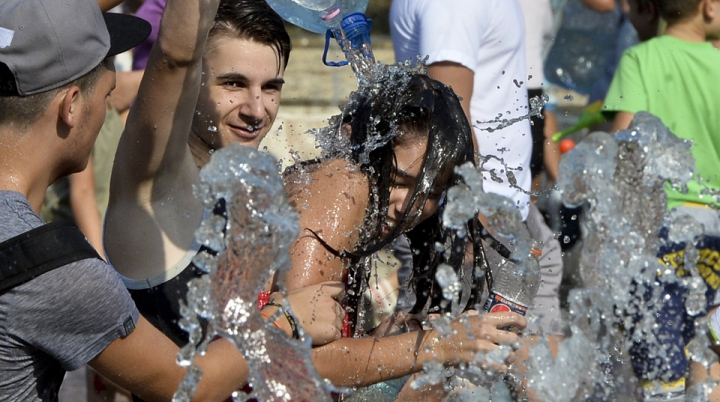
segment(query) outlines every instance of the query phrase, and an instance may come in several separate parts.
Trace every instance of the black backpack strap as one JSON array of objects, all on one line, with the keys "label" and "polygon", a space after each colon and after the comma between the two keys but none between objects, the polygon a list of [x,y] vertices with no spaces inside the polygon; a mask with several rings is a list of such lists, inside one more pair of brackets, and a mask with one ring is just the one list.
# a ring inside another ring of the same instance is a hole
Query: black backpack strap
[{"label": "black backpack strap", "polygon": [[81,231],[72,222],[63,221],[46,224],[0,243],[0,293],[27,282],[47,272],[67,264],[84,259],[93,258],[100,258],[96,251],[89,243]]}]

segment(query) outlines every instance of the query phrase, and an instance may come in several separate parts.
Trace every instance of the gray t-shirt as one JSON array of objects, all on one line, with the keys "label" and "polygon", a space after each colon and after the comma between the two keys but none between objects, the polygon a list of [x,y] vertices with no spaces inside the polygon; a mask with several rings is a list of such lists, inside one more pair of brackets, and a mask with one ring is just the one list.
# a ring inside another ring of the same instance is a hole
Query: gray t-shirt
[{"label": "gray t-shirt", "polygon": [[[53,270],[0,295],[0,401],[55,401],[65,372],[80,368],[106,348],[111,342],[132,332],[139,317],[139,313],[115,270],[109,265],[97,259],[86,259]],[[0,191],[0,243],[46,223],[32,209],[26,198],[17,192]]]}]

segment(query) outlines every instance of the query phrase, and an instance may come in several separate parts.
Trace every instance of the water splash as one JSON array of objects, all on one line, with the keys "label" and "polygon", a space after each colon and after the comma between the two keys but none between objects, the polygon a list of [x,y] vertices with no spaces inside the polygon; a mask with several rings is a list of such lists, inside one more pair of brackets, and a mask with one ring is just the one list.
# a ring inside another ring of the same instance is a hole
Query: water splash
[{"label": "water splash", "polygon": [[[408,62],[391,65],[386,65],[379,62],[371,65],[366,72],[367,80],[362,83],[358,89],[350,94],[348,103],[340,107],[341,114],[329,118],[327,127],[312,131],[321,150],[320,159],[346,158],[354,152],[360,153],[359,160],[361,165],[370,164],[370,153],[379,148],[383,147],[399,134],[397,125],[392,123],[389,130],[378,130],[377,126],[381,123],[379,114],[391,114],[379,112],[375,119],[367,125],[367,140],[363,144],[351,145],[349,133],[343,125],[344,117],[352,113],[358,109],[358,104],[382,91],[389,93],[396,91],[404,91],[407,87],[408,83],[414,74],[427,74],[427,67],[421,63],[414,67],[409,60]],[[383,108],[392,108],[398,105],[388,104]]]},{"label": "water splash", "polygon": [[[197,240],[215,253],[200,253],[194,261],[210,273],[189,283],[188,305],[183,308],[183,326],[190,334],[190,343],[179,352],[178,363],[191,367],[176,396],[177,401],[188,400],[193,394],[199,378],[199,369],[190,365],[196,353],[203,353],[208,343],[218,334],[233,340],[249,364],[249,383],[253,389],[251,394],[237,393],[235,400],[288,401],[293,400],[330,401],[331,386],[318,375],[311,361],[311,340],[300,331],[302,340],[291,339],[272,324],[279,314],[265,321],[257,309],[257,295],[274,274],[278,273],[278,286],[284,291],[284,275],[290,268],[288,249],[298,234],[297,212],[288,205],[276,162],[273,158],[254,149],[236,144],[230,144],[214,154],[209,164],[201,170],[201,185],[196,188],[196,193],[209,211],[224,203],[227,218],[216,216],[205,220],[196,233]],[[206,335],[202,334],[202,325],[199,317],[208,322]],[[291,311],[290,306],[284,301],[284,310]]]},{"label": "water splash", "polygon": [[[476,124],[486,127],[473,126],[481,131],[494,132],[503,129],[521,121],[533,117],[543,118],[542,110],[544,106],[549,101],[549,97],[546,93],[540,96],[536,96],[529,99],[530,108],[527,114],[508,119],[503,119],[501,114],[498,115],[496,119],[484,121],[476,120]],[[516,85],[522,84],[522,82],[519,83],[515,80]],[[495,124],[495,126],[487,127],[490,124]]]},{"label": "water splash", "polygon": [[[534,345],[528,371],[529,384],[540,400],[569,401],[576,397],[595,400],[617,399],[632,394],[638,384],[627,363],[628,350],[639,345],[646,346],[644,359],[652,363],[645,367],[647,378],[664,378],[675,352],[661,333],[653,330],[657,325],[655,316],[664,303],[661,281],[665,284],[679,283],[691,289],[691,296],[683,301],[691,311],[705,305],[704,286],[695,274],[679,278],[673,270],[658,261],[656,254],[661,244],[660,229],[669,223],[664,188],[667,181],[678,187],[693,176],[694,165],[689,142],[677,138],[655,117],[645,113],[637,113],[629,129],[613,135],[597,132],[592,134],[562,158],[560,169],[562,173],[557,185],[566,203],[576,205],[587,202],[587,235],[581,257],[580,268],[584,286],[570,291],[570,337],[561,342],[558,357],[553,359],[542,344]],[[671,236],[672,240],[693,238],[697,233],[680,224]],[[697,330],[695,353],[703,356],[707,348],[707,340]],[[694,262],[685,265],[693,271]]]}]

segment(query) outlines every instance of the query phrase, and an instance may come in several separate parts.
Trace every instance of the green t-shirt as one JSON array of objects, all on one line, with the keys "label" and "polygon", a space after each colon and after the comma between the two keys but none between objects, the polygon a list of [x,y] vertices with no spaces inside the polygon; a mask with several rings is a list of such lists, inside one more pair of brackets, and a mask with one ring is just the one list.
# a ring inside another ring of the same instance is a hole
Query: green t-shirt
[{"label": "green t-shirt", "polygon": [[605,100],[604,111],[623,111],[631,113],[645,111],[656,115],[676,136],[693,141],[692,154],[696,161],[696,169],[702,180],[702,186],[698,181],[698,176],[688,184],[688,193],[684,194],[667,186],[668,208],[675,208],[686,202],[690,202],[720,207],[720,203],[711,195],[702,193],[706,188],[716,192],[720,187],[720,51],[707,42],[688,42],[666,35],[651,40],[628,49],[622,57]]}]

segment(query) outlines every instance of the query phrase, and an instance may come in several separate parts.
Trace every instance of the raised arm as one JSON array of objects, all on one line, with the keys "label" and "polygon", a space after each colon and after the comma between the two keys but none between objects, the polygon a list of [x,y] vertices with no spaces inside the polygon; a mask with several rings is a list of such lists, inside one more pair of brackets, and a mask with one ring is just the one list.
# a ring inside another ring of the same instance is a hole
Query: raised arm
[{"label": "raised arm", "polygon": [[108,255],[119,272],[130,278],[147,278],[162,273],[168,267],[180,260],[193,242],[194,231],[201,221],[203,208],[201,202],[193,196],[193,185],[199,184],[199,172],[187,144],[200,86],[203,54],[206,40],[217,11],[219,0],[168,0],[161,23],[158,38],[154,45],[134,104],[130,112],[115,158],[111,182],[111,189],[105,228],[105,247]]},{"label": "raised arm", "polygon": [[[171,190],[177,190],[176,186],[187,186],[183,181],[194,166],[188,149],[187,142],[200,87],[202,60],[206,40],[218,7],[219,0],[168,0],[162,20],[158,38],[151,52],[147,67],[138,92],[138,96],[128,118],[127,125],[117,153],[113,175],[113,191],[121,196],[141,192],[144,196],[151,186],[155,197]],[[158,183],[163,183],[161,188],[153,187]]]}]

